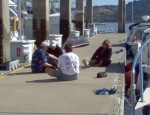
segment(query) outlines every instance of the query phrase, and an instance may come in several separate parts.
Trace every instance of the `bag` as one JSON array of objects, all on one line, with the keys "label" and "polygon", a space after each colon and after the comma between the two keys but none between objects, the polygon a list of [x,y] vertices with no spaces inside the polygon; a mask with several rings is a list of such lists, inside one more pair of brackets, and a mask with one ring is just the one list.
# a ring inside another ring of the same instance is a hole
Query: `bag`
[{"label": "bag", "polygon": [[106,72],[100,72],[98,73],[97,74],[97,78],[100,78],[107,77],[107,76]]}]

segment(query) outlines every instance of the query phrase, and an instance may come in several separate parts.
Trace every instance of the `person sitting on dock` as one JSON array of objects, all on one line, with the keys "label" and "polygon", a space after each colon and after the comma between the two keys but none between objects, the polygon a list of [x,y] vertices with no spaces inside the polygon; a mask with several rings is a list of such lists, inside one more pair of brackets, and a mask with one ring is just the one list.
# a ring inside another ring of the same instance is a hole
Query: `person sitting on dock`
[{"label": "person sitting on dock", "polygon": [[100,67],[104,67],[108,66],[111,62],[110,57],[111,59],[112,54],[112,50],[110,41],[107,39],[103,41],[102,46],[101,46],[96,50],[91,59],[89,62],[84,59],[82,61],[85,66],[91,66]]},{"label": "person sitting on dock", "polygon": [[52,68],[56,69],[56,67],[55,67],[57,64],[58,58],[53,55],[46,52],[49,46],[49,44],[45,41],[43,41],[38,49],[34,51],[34,52],[32,56],[31,69],[33,73],[41,73],[45,72],[45,68],[49,67]]},{"label": "person sitting on dock", "polygon": [[61,55],[60,57],[59,55],[58,63],[57,68],[58,66],[58,70],[57,70],[50,68],[46,68],[45,72],[51,76],[58,78],[56,79],[67,81],[72,80],[76,80],[78,79],[79,71],[79,58],[76,54],[72,53],[73,49],[71,44],[66,44],[64,48],[66,53]]},{"label": "person sitting on dock", "polygon": [[63,52],[61,48],[57,45],[55,44],[57,43],[52,43],[48,49],[47,52],[51,54],[52,54],[58,58],[59,56],[63,54]]}]

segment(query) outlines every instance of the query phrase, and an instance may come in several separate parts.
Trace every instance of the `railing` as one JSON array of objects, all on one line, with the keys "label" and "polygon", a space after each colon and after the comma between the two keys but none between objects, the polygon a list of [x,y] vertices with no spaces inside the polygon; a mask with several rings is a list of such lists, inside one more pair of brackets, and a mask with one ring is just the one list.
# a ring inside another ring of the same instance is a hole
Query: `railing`
[{"label": "railing", "polygon": [[130,85],[131,91],[131,97],[132,111],[132,115],[135,115],[135,91],[136,87],[135,80],[135,67],[139,56],[139,66],[140,74],[139,72],[140,76],[140,90],[141,102],[145,101],[144,100],[143,93],[143,72],[142,68],[143,70],[142,65],[142,52],[145,46],[150,42],[150,37],[141,47],[138,52],[137,52],[133,62],[132,68],[131,81],[131,87]]}]

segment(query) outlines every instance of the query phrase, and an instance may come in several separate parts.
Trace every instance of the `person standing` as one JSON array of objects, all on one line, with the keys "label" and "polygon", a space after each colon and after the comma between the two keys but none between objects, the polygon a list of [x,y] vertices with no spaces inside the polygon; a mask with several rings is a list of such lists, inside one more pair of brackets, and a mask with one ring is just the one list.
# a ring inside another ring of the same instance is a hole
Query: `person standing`
[{"label": "person standing", "polygon": [[[55,68],[53,69],[57,68],[50,62],[53,62],[55,59],[57,62],[58,58],[53,55],[46,52],[49,46],[49,44],[45,41],[43,41],[38,49],[34,51],[34,52],[32,56],[31,67],[31,71],[34,73],[41,73],[45,72],[45,68],[49,67],[51,68]],[[48,61],[50,57],[51,61]]]},{"label": "person standing", "polygon": [[60,57],[59,55],[58,63],[57,68],[58,66],[58,70],[55,70],[51,68],[46,68],[45,72],[51,76],[58,78],[59,80],[63,80],[67,81],[72,80],[77,80],[79,75],[79,58],[76,54],[72,52],[73,50],[72,45],[70,44],[66,44],[64,48],[66,53],[61,55]]}]

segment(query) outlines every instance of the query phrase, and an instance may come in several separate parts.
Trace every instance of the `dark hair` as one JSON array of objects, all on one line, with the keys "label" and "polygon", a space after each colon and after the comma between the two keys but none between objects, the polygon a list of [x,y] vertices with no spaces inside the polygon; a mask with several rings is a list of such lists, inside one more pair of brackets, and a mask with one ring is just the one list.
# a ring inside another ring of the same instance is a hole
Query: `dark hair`
[{"label": "dark hair", "polygon": [[65,47],[64,48],[66,53],[74,51],[73,50],[72,45],[69,43],[65,44]]}]

